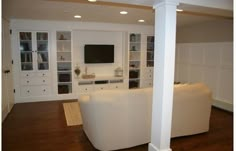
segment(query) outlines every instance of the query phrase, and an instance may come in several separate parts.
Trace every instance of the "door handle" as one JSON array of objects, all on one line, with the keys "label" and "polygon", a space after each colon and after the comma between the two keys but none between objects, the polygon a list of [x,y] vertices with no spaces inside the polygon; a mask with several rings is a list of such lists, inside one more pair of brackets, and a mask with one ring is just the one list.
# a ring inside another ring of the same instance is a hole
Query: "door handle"
[{"label": "door handle", "polygon": [[4,70],[4,74],[5,72],[6,74],[10,72],[10,70]]}]

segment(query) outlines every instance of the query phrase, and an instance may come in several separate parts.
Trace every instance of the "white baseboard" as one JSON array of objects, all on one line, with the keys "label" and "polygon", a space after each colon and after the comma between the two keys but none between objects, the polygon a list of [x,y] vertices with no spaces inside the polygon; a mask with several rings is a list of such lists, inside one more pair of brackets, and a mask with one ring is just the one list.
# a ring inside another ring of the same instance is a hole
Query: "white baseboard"
[{"label": "white baseboard", "polygon": [[158,149],[154,144],[150,143],[149,142],[148,151],[172,151],[170,148],[166,149]]},{"label": "white baseboard", "polygon": [[226,102],[227,101],[214,100],[213,102],[213,106],[218,108],[232,112],[233,112],[233,104]]}]

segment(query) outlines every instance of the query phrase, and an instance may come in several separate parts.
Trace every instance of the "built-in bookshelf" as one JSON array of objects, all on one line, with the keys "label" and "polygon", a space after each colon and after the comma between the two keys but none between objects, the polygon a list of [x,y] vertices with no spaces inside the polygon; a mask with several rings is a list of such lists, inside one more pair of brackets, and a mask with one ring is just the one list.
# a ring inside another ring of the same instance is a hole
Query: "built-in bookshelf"
[{"label": "built-in bookshelf", "polygon": [[147,36],[147,48],[146,52],[147,50],[146,59],[146,67],[153,67],[154,65],[154,36]]},{"label": "built-in bookshelf", "polygon": [[69,31],[57,31],[57,70],[58,80],[57,78],[58,84],[58,94],[65,94],[72,93],[72,65],[71,46],[71,32]]},{"label": "built-in bookshelf", "polygon": [[138,88],[140,84],[140,76],[141,58],[141,34],[131,33],[129,35],[129,88]]}]

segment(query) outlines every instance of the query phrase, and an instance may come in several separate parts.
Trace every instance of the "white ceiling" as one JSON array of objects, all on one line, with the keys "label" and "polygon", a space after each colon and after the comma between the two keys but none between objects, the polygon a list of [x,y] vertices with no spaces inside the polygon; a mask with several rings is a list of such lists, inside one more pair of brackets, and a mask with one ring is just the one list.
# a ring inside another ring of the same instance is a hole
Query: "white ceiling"
[{"label": "white ceiling", "polygon": [[[70,21],[103,22],[115,23],[134,24],[139,24],[154,25],[154,12],[151,8],[140,8],[127,5],[120,6],[116,5],[105,5],[93,3],[89,3],[85,0],[55,0],[51,1],[47,0],[3,0],[2,7],[3,5],[3,17],[10,19],[28,19],[51,20]],[[185,5],[181,4],[179,7],[184,9],[184,12],[178,13],[177,20],[177,26],[184,26],[219,19],[226,19],[218,16],[230,17],[234,16],[233,15],[232,11],[228,11],[224,10],[193,6],[191,5]],[[120,15],[119,12],[123,10],[129,11],[127,15]],[[143,0],[132,0],[132,2],[136,4],[136,2],[140,5]],[[72,17],[77,14],[83,17],[80,19],[76,19]],[[144,19],[146,23],[138,23],[137,20],[140,19]],[[145,5],[147,5],[147,2],[152,3],[153,0],[149,0],[145,1]],[[210,16],[204,14],[210,14],[215,17]],[[116,1],[114,0],[107,0],[110,1]],[[122,0],[119,1],[122,2]]]}]

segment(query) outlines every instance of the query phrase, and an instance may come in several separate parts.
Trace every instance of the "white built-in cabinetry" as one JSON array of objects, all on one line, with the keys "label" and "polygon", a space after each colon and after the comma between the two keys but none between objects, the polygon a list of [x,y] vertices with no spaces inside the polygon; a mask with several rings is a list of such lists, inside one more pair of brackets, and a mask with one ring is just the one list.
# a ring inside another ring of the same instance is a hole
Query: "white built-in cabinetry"
[{"label": "white built-in cabinetry", "polygon": [[143,45],[143,49],[145,50],[143,55],[144,55],[142,59],[143,62],[143,66],[141,80],[141,86],[142,88],[147,87],[152,87],[153,85],[153,74],[154,58],[154,36],[150,35],[143,35],[144,42],[142,43]]},{"label": "white built-in cabinetry", "polygon": [[72,93],[72,59],[71,40],[71,32],[69,31],[57,31],[56,36],[57,54],[57,79],[58,85],[57,90],[58,88],[58,94],[65,94]]},{"label": "white built-in cabinetry", "polygon": [[[112,89],[122,89],[147,87],[152,85],[148,81],[152,75],[151,69],[152,59],[147,57],[152,51],[147,49],[148,43],[152,40],[147,40],[147,35],[152,34],[154,29],[151,25],[146,27],[135,25],[116,25],[104,23],[82,23],[50,21],[34,20],[13,20],[11,24],[12,33],[11,37],[12,45],[13,73],[14,77],[15,103],[57,100],[76,99],[79,95],[92,92],[97,90]],[[115,46],[114,57],[114,63],[106,64],[88,64],[84,63],[84,44],[109,44]],[[95,78],[83,79],[82,75],[87,67],[88,73],[96,75]],[[118,67],[123,71],[123,76],[117,78],[115,72]],[[77,66],[81,69],[81,73],[77,76],[74,71]]]},{"label": "white built-in cabinetry", "polygon": [[42,31],[21,31],[17,33],[18,37],[18,48],[15,53],[18,54],[19,59],[20,61],[19,74],[17,74],[19,79],[19,89],[17,90],[21,97],[29,97],[46,96],[51,94],[51,89],[52,85],[50,83],[51,79],[51,75],[49,71],[49,38],[48,32]]}]

